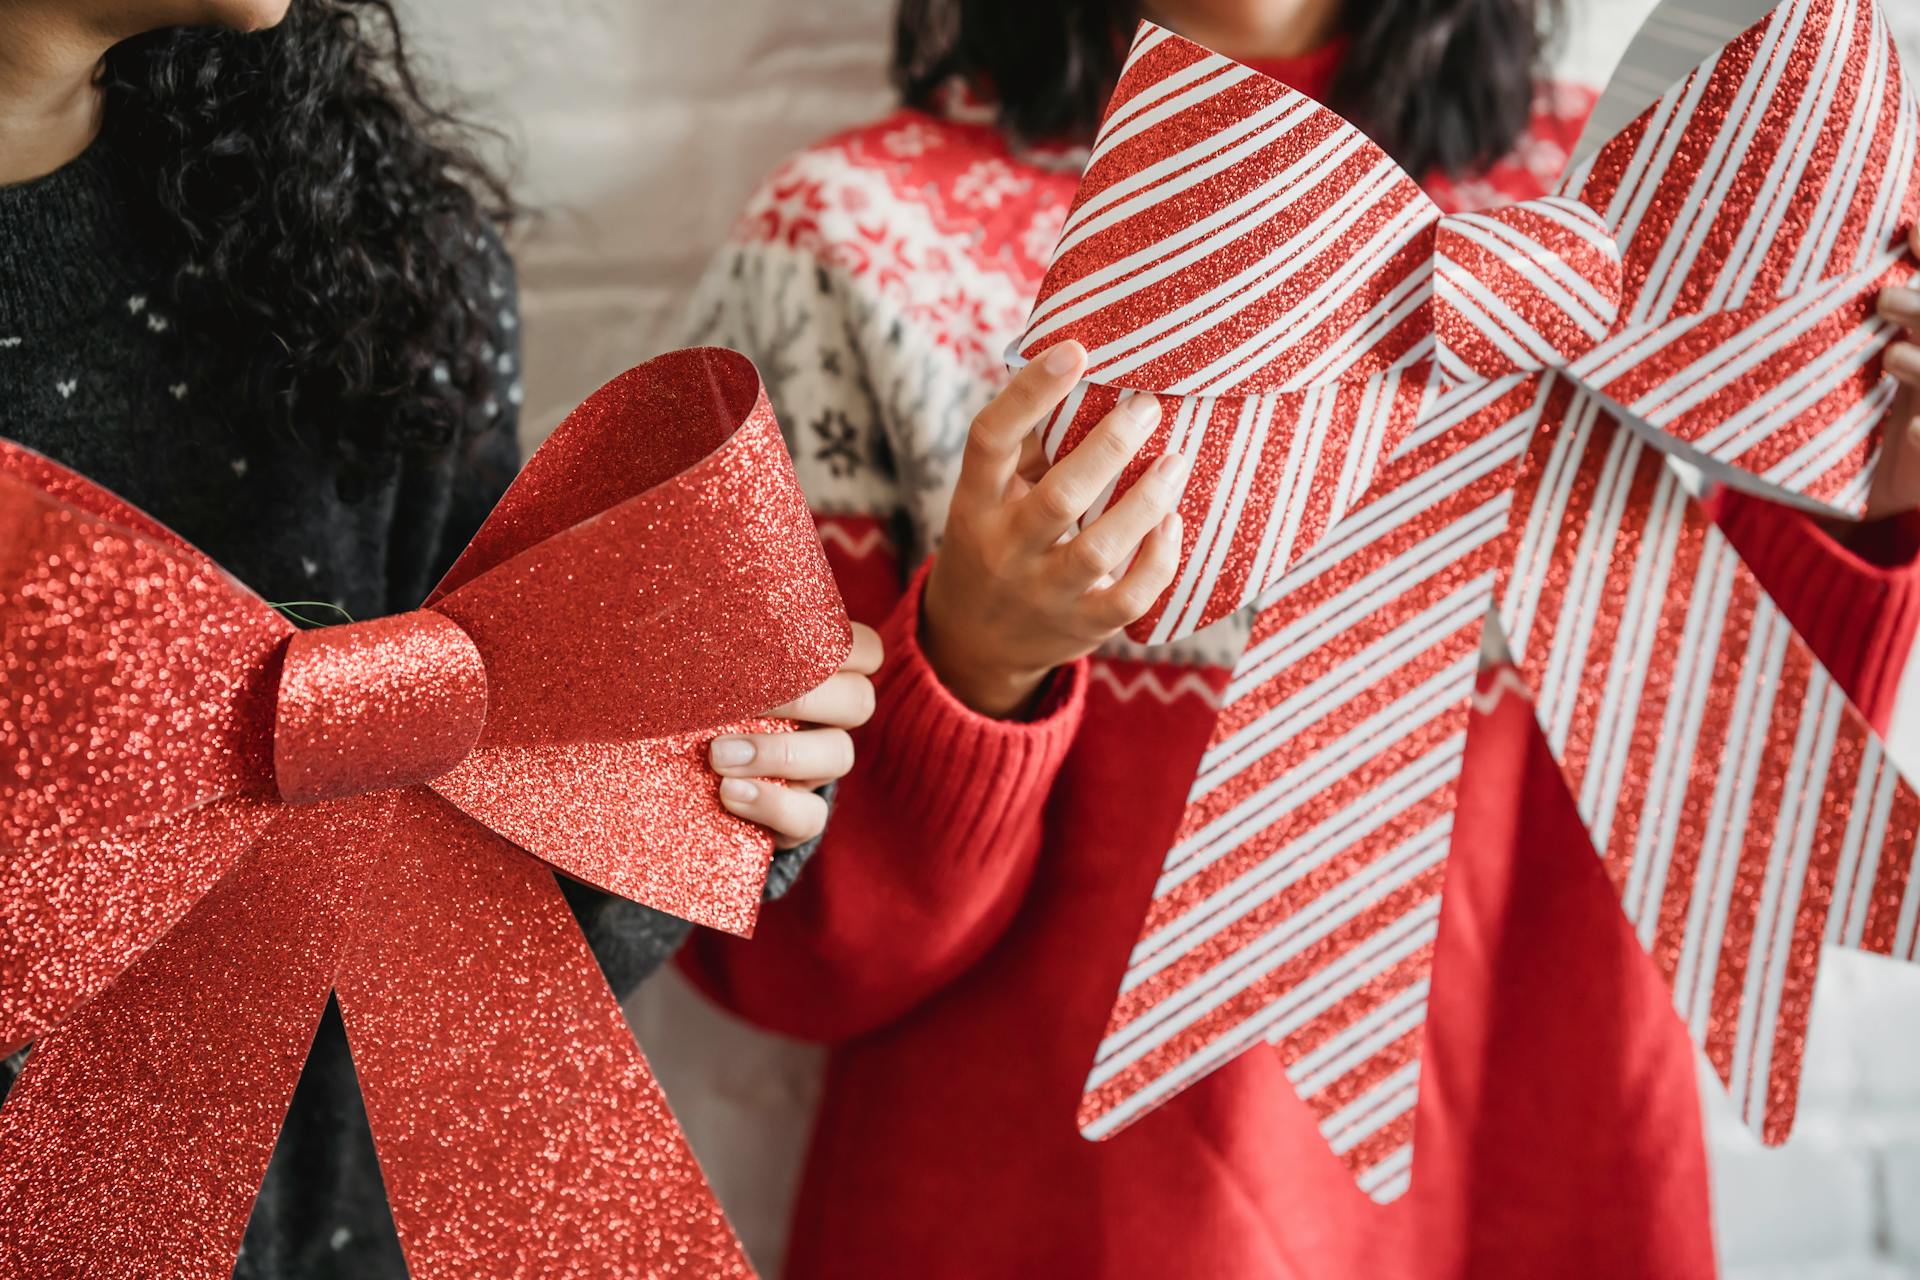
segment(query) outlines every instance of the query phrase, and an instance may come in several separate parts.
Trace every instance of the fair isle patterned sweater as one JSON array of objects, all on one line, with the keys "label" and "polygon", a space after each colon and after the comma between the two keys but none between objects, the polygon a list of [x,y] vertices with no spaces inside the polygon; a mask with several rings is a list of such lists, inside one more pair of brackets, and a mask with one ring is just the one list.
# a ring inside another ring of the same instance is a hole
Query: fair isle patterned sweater
[{"label": "fair isle patterned sweater", "polygon": [[[971,418],[1004,380],[1003,351],[1021,329],[1075,187],[1080,154],[1010,149],[979,105],[959,95],[941,116],[905,110],[799,153],[762,185],[697,296],[692,337],[745,350],[761,367],[852,611],[880,628],[888,650],[873,718],[817,862],[790,898],[767,911],[752,942],[697,935],[682,963],[711,997],[770,1030],[834,1045],[789,1243],[786,1277],[1207,1277],[1710,1276],[1714,1267],[1691,1045],[1623,918],[1578,820],[1509,669],[1482,682],[1440,922],[1425,1044],[1412,1193],[1382,1210],[1357,1189],[1270,1051],[1254,1050],[1106,1142],[1083,1141],[1073,1122],[1082,1086],[1245,625],[1233,618],[1173,646],[1145,649],[1121,641],[1057,674],[1046,705],[1027,723],[986,720],[947,695],[918,648],[918,565],[934,552]],[[1838,547],[1804,519],[1754,503],[1727,503],[1721,519],[1766,584],[1863,709],[1884,723],[1920,604],[1910,545],[1878,565]],[[1510,158],[1471,181],[1430,184],[1441,203],[1459,209],[1541,194],[1561,168],[1592,95],[1570,88],[1544,94],[1534,128]],[[1327,55],[1270,70],[1309,93],[1324,93],[1335,64]]]}]

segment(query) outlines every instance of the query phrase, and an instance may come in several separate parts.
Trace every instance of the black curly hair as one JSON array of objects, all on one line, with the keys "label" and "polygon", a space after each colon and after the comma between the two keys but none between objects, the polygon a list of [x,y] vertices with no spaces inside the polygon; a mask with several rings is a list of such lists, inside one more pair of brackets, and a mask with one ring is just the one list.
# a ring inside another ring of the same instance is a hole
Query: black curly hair
[{"label": "black curly hair", "polygon": [[409,58],[390,0],[296,0],[280,26],[251,34],[215,28],[168,28],[124,42],[107,53],[102,72],[105,106],[102,141],[135,201],[132,222],[161,261],[179,264],[169,284],[196,362],[228,389],[220,411],[237,431],[285,431],[311,449],[338,454],[347,496],[406,454],[456,444],[492,384],[500,306],[487,296],[487,266],[518,211],[504,183],[481,157],[476,131],[430,100]]},{"label": "black curly hair", "polygon": [[[1561,0],[1345,0],[1341,23],[1351,43],[1328,104],[1362,127],[1411,174],[1476,172],[1509,152],[1526,130],[1549,35],[1560,18]],[[1005,131],[1027,140],[1089,139],[1096,128],[1143,9],[1140,0],[900,0],[895,33],[894,78],[907,105],[929,108],[948,80],[957,77],[991,86]]]}]

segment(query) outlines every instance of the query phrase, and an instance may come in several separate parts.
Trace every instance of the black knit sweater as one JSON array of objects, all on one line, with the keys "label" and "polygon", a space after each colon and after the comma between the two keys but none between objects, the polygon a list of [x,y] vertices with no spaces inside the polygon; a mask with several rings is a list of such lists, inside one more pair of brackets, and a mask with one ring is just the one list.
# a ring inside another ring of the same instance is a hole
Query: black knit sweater
[{"label": "black knit sweater", "polygon": [[[178,317],[164,304],[164,282],[180,264],[149,261],[128,225],[111,152],[103,142],[52,176],[0,189],[0,433],[85,474],[161,519],[269,601],[331,601],[359,620],[415,607],[490,511],[517,469],[518,327],[512,265],[492,235],[470,227],[469,242],[490,246],[474,255],[474,285],[497,306],[498,386],[472,410],[462,444],[402,459],[382,481],[354,497],[343,496],[339,461],[288,438],[227,428],[202,408],[220,393],[197,377]],[[246,1280],[398,1280],[405,1275],[337,1010],[329,1004],[251,1220],[236,1276]],[[674,952],[690,925],[564,880],[562,885],[614,990],[623,997]],[[808,850],[777,858],[768,894],[785,889]],[[0,1066],[0,1097],[11,1084],[24,1054]]]}]

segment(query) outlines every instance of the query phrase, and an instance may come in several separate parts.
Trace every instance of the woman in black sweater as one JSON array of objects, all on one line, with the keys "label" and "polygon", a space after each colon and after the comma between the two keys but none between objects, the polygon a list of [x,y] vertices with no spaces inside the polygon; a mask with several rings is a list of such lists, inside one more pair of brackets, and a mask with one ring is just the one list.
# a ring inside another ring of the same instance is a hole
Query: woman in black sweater
[{"label": "woman in black sweater", "polygon": [[[0,9],[0,433],[91,477],[163,520],[268,600],[316,602],[300,612],[361,619],[415,607],[488,513],[516,471],[520,357],[514,272],[502,244],[515,209],[457,121],[425,101],[387,0],[11,0]],[[236,1275],[250,1278],[405,1276],[336,1009],[329,1006],[264,1184]],[[846,727],[865,719],[877,649],[867,633],[846,671],[797,705],[800,718],[837,727],[790,735],[773,761],[761,742],[732,743],[724,803],[773,830],[781,846],[768,892],[787,886],[826,820],[821,787],[851,764]],[[623,996],[673,952],[689,925],[569,882],[563,885],[615,991]],[[797,780],[793,789],[744,782],[769,775]],[[3,1095],[24,1054],[0,1066]]]}]

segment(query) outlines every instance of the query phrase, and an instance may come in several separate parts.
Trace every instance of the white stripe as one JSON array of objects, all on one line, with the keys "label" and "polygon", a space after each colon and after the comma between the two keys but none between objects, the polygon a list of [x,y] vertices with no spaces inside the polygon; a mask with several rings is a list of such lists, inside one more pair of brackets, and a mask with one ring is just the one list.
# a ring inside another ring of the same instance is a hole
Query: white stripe
[{"label": "white stripe", "polygon": [[1416,1059],[1398,1069],[1344,1107],[1320,1120],[1320,1127],[1337,1154],[1343,1154],[1413,1108],[1420,1063]]},{"label": "white stripe", "polygon": [[[1262,367],[1278,349],[1295,344],[1348,304],[1363,281],[1372,280],[1438,215],[1423,197],[1411,200],[1389,220],[1379,225],[1364,245],[1340,262],[1332,275],[1317,281],[1301,305],[1276,319],[1208,365],[1170,385],[1185,394],[1233,386],[1246,366]],[[1321,341],[1318,379],[1342,373],[1370,354],[1372,344],[1353,341],[1357,332],[1377,330],[1381,314],[1397,315],[1409,310],[1415,285],[1429,276],[1433,264],[1425,259],[1394,283],[1387,296],[1339,338]],[[1317,255],[1351,228],[1346,215],[1367,213],[1402,176],[1385,160],[1374,175],[1389,178],[1327,215],[1341,217],[1341,225],[1328,225],[1326,216],[1314,224],[1315,241],[1306,248]],[[1178,337],[1187,342],[1213,326],[1191,326]],[[1302,374],[1283,384],[1291,388],[1307,381]],[[1130,369],[1144,362],[1135,358],[1123,366]],[[1294,241],[1281,248],[1290,252]]]},{"label": "white stripe", "polygon": [[1580,808],[1591,832],[1595,849],[1603,854],[1610,849],[1612,828],[1633,748],[1647,677],[1657,661],[1654,652],[1669,595],[1670,573],[1679,537],[1685,528],[1688,498],[1671,468],[1661,466],[1624,604],[1618,611],[1621,622],[1614,658],[1609,662],[1584,774]]},{"label": "white stripe", "polygon": [[1168,875],[1191,859],[1214,860],[1205,855],[1220,844],[1239,845],[1251,831],[1265,830],[1276,819],[1350,772],[1362,758],[1354,754],[1378,743],[1396,744],[1464,703],[1476,667],[1471,654],[1461,657],[1324,746],[1299,767],[1270,782],[1175,846],[1167,858]]},{"label": "white stripe", "polygon": [[[1233,493],[1250,480],[1256,468],[1249,463],[1250,456],[1257,460],[1256,451],[1272,418],[1273,402],[1266,397],[1241,400],[1238,416],[1228,438],[1228,451],[1191,553],[1187,557],[1165,609],[1150,638],[1152,643],[1164,643],[1163,632],[1170,638],[1190,623],[1189,603],[1194,600],[1203,580],[1210,582],[1233,539],[1234,527],[1227,519],[1228,509],[1237,509]],[[1257,430],[1260,440],[1253,439]]]},{"label": "white stripe", "polygon": [[[1324,646],[1433,573],[1456,564],[1503,533],[1510,493],[1475,508],[1385,565],[1352,582],[1309,611],[1292,616],[1288,624],[1242,651],[1222,701],[1237,702],[1270,681],[1281,671]],[[1260,610],[1288,609],[1284,593],[1266,601]]]},{"label": "white stripe", "polygon": [[[1828,175],[1822,200],[1814,207],[1813,217],[1781,281],[1781,293],[1800,290],[1824,269],[1824,260],[1830,257],[1848,213],[1863,203],[1859,193],[1866,179],[1870,148],[1864,143],[1878,128],[1886,71],[1887,44],[1881,31],[1882,19],[1877,7],[1871,11],[1871,30],[1865,50],[1866,63],[1843,136],[1838,144],[1836,169]],[[1749,272],[1738,295],[1743,297],[1751,285],[1753,272]],[[1888,223],[1869,219],[1864,227],[1884,227]],[[1822,87],[1825,94],[1832,95],[1835,87],[1830,83]],[[1754,269],[1765,260],[1763,255],[1754,255]],[[1844,67],[1850,59],[1836,62],[1835,68]],[[1781,190],[1782,204],[1788,191]]]},{"label": "white stripe", "polygon": [[1643,446],[1635,435],[1616,427],[1604,446],[1606,452],[1591,504],[1575,549],[1560,611],[1548,642],[1547,661],[1537,689],[1536,707],[1554,755],[1563,757],[1584,678],[1587,652],[1595,617],[1602,604],[1609,567]]},{"label": "white stripe", "polygon": [[1757,789],[1758,765],[1766,746],[1779,674],[1792,628],[1765,601],[1756,609],[1734,708],[1729,720],[1728,750],[1722,757],[1704,841],[1701,876],[1697,877],[1676,991],[1688,993],[1687,1021],[1697,1044],[1704,1044],[1711,1021],[1713,996],[1733,890],[1747,835],[1749,807]]},{"label": "white stripe", "polygon": [[[1858,835],[1858,848],[1846,877],[1837,883],[1848,891],[1839,901],[1842,910],[1833,913],[1829,921],[1838,916],[1839,932],[1831,940],[1850,947],[1860,946],[1887,837],[1886,826],[1897,784],[1896,772],[1888,768],[1878,737],[1869,735],[1863,754],[1859,788],[1856,792],[1855,809],[1866,815]],[[1855,838],[1851,826],[1858,814],[1850,821],[1849,840]],[[1871,796],[1863,802],[1862,793],[1870,788]]]},{"label": "white stripe", "polygon": [[[1228,127],[1109,186],[1076,210],[1064,227],[1053,261],[1091,237],[1158,203],[1167,201],[1242,161],[1245,157],[1281,138],[1315,108],[1311,101],[1283,100],[1272,103],[1249,116],[1232,122]],[[1118,143],[1134,135],[1127,133],[1098,143],[1087,168]],[[1211,96],[1217,90],[1210,84],[1204,93],[1185,94],[1180,106]],[[1228,85],[1248,78],[1239,74]]]},{"label": "white stripe", "polygon": [[[1105,1083],[1245,991],[1357,919],[1364,918],[1397,891],[1445,861],[1449,823],[1443,820],[1412,836],[1314,902],[1312,910],[1282,920],[1110,1034],[1089,1081],[1093,1087]],[[1332,978],[1365,961],[1356,946],[1315,970]],[[1430,905],[1437,913],[1437,895],[1421,899],[1401,921]],[[1296,1004],[1304,1000],[1305,987],[1295,987],[1285,997]],[[1365,931],[1369,939],[1387,931],[1386,925]],[[1235,1025],[1255,1032],[1256,1021],[1249,1019]]]},{"label": "white stripe", "polygon": [[[1530,649],[1534,621],[1548,578],[1547,569],[1561,531],[1580,457],[1584,456],[1599,419],[1599,409],[1592,397],[1576,394],[1552,443],[1525,524],[1500,609],[1501,624],[1515,659],[1523,662]],[[1556,375],[1546,375],[1534,405],[1544,407]]]},{"label": "white stripe", "polygon": [[1392,1203],[1411,1190],[1412,1148],[1410,1143],[1397,1148],[1374,1167],[1359,1176],[1358,1183],[1374,1202],[1382,1205]]},{"label": "white stripe", "polygon": [[[1465,239],[1475,242],[1506,266],[1526,276],[1529,284],[1596,339],[1610,328],[1614,303],[1552,248],[1506,223],[1481,215],[1461,215],[1446,224]],[[1564,216],[1555,219],[1578,233],[1589,244],[1596,244],[1598,228]],[[1561,213],[1553,197],[1528,204],[1527,209],[1545,214],[1549,210]],[[1462,274],[1471,276],[1471,270],[1456,262]]]},{"label": "white stripe", "polygon": [[[1213,596],[1220,573],[1245,534],[1240,528],[1246,499],[1262,469],[1268,439],[1280,401],[1278,393],[1268,393],[1249,402],[1254,408],[1252,428],[1236,430],[1233,454],[1217,488],[1206,521],[1212,528],[1212,539],[1189,604],[1181,611],[1180,629],[1184,632],[1197,628]],[[1310,474],[1318,456],[1320,434],[1305,428],[1297,414],[1289,424],[1286,469],[1294,475],[1304,466]],[[1209,546],[1208,535],[1203,529],[1200,546]],[[1253,592],[1251,581],[1243,589],[1243,597]],[[1190,560],[1188,574],[1196,567]],[[1244,599],[1233,602],[1236,608]]]},{"label": "white stripe", "polygon": [[[1068,324],[1170,276],[1238,239],[1241,235],[1284,211],[1332,172],[1361,145],[1358,137],[1337,135],[1327,139],[1271,181],[1253,186],[1247,193],[1196,222],[1182,226],[1138,250],[1076,280],[1039,305],[1029,323],[1026,347]],[[1171,314],[1155,317],[1154,333],[1183,319],[1201,299]],[[1270,275],[1284,259],[1272,252],[1236,280],[1263,270]],[[1356,184],[1356,190],[1377,179],[1378,169]],[[1315,222],[1314,227],[1340,211],[1337,206]],[[1089,366],[1100,364],[1101,358],[1090,353]],[[1207,297],[1220,293],[1223,285]]]},{"label": "white stripe", "polygon": [[1673,667],[1673,684],[1669,692],[1636,838],[1625,898],[1642,945],[1651,950],[1656,940],[1680,823],[1686,811],[1685,797],[1694,773],[1691,769],[1710,691],[1714,688],[1716,663],[1737,566],[1736,555],[1718,532],[1709,528],[1704,536]]},{"label": "white stripe", "polygon": [[[1635,305],[1635,320],[1672,312],[1707,236],[1694,228],[1709,222],[1724,206],[1740,169],[1735,160],[1749,151],[1763,113],[1755,108],[1756,102],[1770,100],[1789,60],[1773,54],[1796,36],[1804,10],[1800,5],[1784,5],[1771,25],[1767,40],[1744,74],[1725,119],[1736,123],[1731,131],[1723,124],[1706,155],[1700,158],[1694,179],[1682,203],[1683,219],[1667,229],[1660,251],[1646,277],[1660,286],[1644,290]],[[1682,130],[1690,143],[1699,141],[1689,130]]]},{"label": "white stripe", "polygon": [[1090,384],[1084,380],[1077,382],[1066,398],[1049,419],[1042,440],[1043,448],[1050,460],[1056,460],[1068,429],[1078,414]]},{"label": "white stripe", "polygon": [[[1243,589],[1242,605],[1259,593],[1282,566],[1291,560],[1300,523],[1322,481],[1319,472],[1323,444],[1340,429],[1333,418],[1341,400],[1338,389],[1317,389],[1301,393],[1284,468],[1269,505]],[[1364,435],[1370,430],[1367,407],[1374,389],[1370,386],[1363,395],[1363,404],[1356,420],[1347,425],[1341,460],[1342,476],[1352,472]]]},{"label": "white stripe", "polygon": [[[1409,482],[1379,494],[1333,528],[1272,589],[1255,601],[1256,608],[1265,608],[1330,571],[1344,571],[1344,561],[1402,525],[1510,463],[1522,454],[1536,422],[1539,400],[1447,456]],[[1525,379],[1514,378],[1480,388],[1491,402]],[[1511,501],[1509,491],[1494,501]]]},{"label": "white stripe", "polygon": [[[1762,478],[1800,490],[1808,490],[1839,466],[1873,436],[1897,395],[1898,385],[1885,378],[1816,435],[1762,473]],[[1877,441],[1866,455],[1866,464],[1858,468],[1854,481],[1869,489],[1880,453]],[[1828,500],[1841,510],[1849,509],[1840,490]]]},{"label": "white stripe", "polygon": [[1430,983],[1422,979],[1384,1001],[1287,1067],[1288,1078],[1301,1098],[1309,1098],[1349,1074],[1424,1022]]},{"label": "white stripe", "polygon": [[[1197,799],[1226,784],[1335,711],[1379,686],[1380,682],[1446,642],[1455,633],[1483,616],[1487,605],[1485,574],[1466,582],[1336,664],[1229,735],[1209,745],[1196,776],[1192,795]],[[1228,697],[1224,705],[1233,707],[1240,699]]]},{"label": "white stripe", "polygon": [[1916,945],[1920,940],[1916,935],[1916,927],[1920,920],[1920,841],[1916,841],[1916,850],[1910,854],[1910,869],[1907,879],[1891,955],[1901,959],[1916,959]]},{"label": "white stripe", "polygon": [[[1831,105],[1837,76],[1844,68],[1833,47],[1852,22],[1853,0],[1847,0],[1844,8],[1825,25],[1819,57],[1782,131],[1778,147],[1760,187],[1760,199],[1750,206],[1703,307],[1715,311],[1726,309],[1749,291],[1802,187],[1807,165],[1822,139],[1827,111]],[[1830,202],[1846,194],[1828,189],[1824,195]],[[1738,167],[1750,169],[1744,151]]]},{"label": "white stripe", "polygon": [[1730,1078],[1737,1098],[1744,1082],[1744,1111],[1750,1121],[1765,1119],[1772,1052],[1787,958],[1791,955],[1797,920],[1843,700],[1817,669],[1802,703],[1787,779],[1775,821],[1767,866],[1763,874],[1743,981]]},{"label": "white stripe", "polygon": [[[1256,75],[1250,68],[1218,55],[1206,57],[1146,84],[1104,121],[1083,168],[1089,169],[1120,145],[1139,136],[1190,107],[1206,102]],[[1123,83],[1144,50],[1136,51],[1120,76]],[[1084,208],[1075,214],[1075,221],[1087,214]]]},{"label": "white stripe", "polygon": [[[1691,119],[1705,92],[1709,77],[1698,74],[1660,100],[1618,181],[1605,221],[1614,228],[1617,243],[1629,247],[1637,239],[1640,226],[1659,189],[1658,178],[1671,166],[1685,131],[1675,123]],[[1578,194],[1570,190],[1561,194]]]},{"label": "white stripe", "polygon": [[[1239,1024],[1126,1097],[1112,1110],[1084,1127],[1083,1132],[1094,1140],[1111,1134],[1262,1039],[1279,1042],[1435,941],[1439,901],[1437,897],[1420,902],[1405,916],[1384,926],[1379,932],[1360,941],[1347,956],[1351,959],[1317,973],[1261,1012]],[[1437,838],[1444,842],[1450,830],[1450,818],[1438,824]],[[1085,1088],[1090,1092],[1099,1086],[1097,1065]],[[1105,1057],[1111,1036],[1099,1050]]]},{"label": "white stripe", "polygon": [[[1268,904],[1332,860],[1365,847],[1367,839],[1457,780],[1464,751],[1464,736],[1454,735],[1346,805],[1242,873],[1205,899],[1145,937],[1133,948],[1120,990],[1130,992],[1168,966],[1197,951],[1263,905]],[[1289,921],[1305,921],[1309,910],[1287,917]],[[1217,860],[1195,868],[1202,871],[1220,864]]]}]

